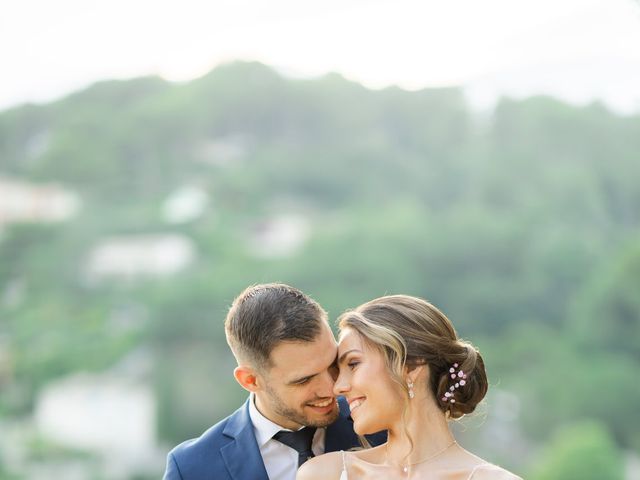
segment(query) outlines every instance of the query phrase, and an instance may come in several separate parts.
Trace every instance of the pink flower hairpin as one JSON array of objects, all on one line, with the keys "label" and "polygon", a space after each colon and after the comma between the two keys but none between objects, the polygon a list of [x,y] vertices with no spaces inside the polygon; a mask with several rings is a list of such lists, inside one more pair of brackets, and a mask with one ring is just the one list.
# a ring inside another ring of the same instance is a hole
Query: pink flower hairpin
[{"label": "pink flower hairpin", "polygon": [[444,396],[440,399],[444,402],[455,403],[454,392],[459,388],[465,385],[467,376],[462,370],[455,371],[459,367],[458,363],[454,363],[452,367],[449,370],[450,377],[455,383],[449,387],[449,391],[445,392]]}]

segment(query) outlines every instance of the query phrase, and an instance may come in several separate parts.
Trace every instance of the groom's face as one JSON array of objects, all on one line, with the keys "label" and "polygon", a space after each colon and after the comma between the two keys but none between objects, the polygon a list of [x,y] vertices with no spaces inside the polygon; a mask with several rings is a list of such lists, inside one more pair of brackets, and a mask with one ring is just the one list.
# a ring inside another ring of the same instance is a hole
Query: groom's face
[{"label": "groom's face", "polygon": [[311,342],[282,342],[273,349],[270,355],[272,366],[261,375],[262,382],[260,390],[256,394],[256,406],[264,416],[283,427],[296,430],[303,426],[324,427],[334,422],[339,414],[336,398],[332,392],[337,372],[335,364],[337,352],[337,346],[330,328],[326,322],[322,322],[321,333]]}]

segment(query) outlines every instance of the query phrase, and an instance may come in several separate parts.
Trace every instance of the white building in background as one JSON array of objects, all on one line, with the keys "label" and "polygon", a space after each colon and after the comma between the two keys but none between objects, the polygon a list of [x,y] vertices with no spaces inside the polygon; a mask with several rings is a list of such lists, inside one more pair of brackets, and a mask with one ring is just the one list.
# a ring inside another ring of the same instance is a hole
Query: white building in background
[{"label": "white building in background", "polygon": [[129,466],[144,465],[156,453],[156,401],[151,387],[146,383],[108,374],[83,374],[70,376],[50,383],[40,393],[33,413],[37,429],[40,434],[56,444],[113,458]]},{"label": "white building in background", "polygon": [[5,224],[20,222],[54,222],[67,220],[76,214],[80,206],[80,199],[78,195],[55,184],[35,184],[0,176],[0,227]]},{"label": "white building in background", "polygon": [[138,277],[159,277],[172,275],[186,268],[196,258],[196,250],[192,241],[184,235],[172,234],[144,234],[113,237],[106,239],[97,245],[90,251],[87,266],[87,273],[90,280],[97,280],[108,277],[121,278],[132,280]]},{"label": "white building in background", "polygon": [[230,134],[225,136],[212,139],[203,140],[196,146],[194,154],[196,160],[208,165],[220,167],[228,167],[236,164],[242,161],[248,154],[249,139],[246,135],[240,134]]},{"label": "white building in background", "polygon": [[166,222],[172,224],[177,224],[186,223],[195,220],[203,215],[207,207],[209,197],[204,189],[194,186],[185,186],[176,190],[169,195],[164,202],[162,208],[163,217]]},{"label": "white building in background", "polygon": [[41,391],[35,409],[35,419],[38,430],[42,435],[58,444],[76,449],[109,455],[132,461],[137,457],[147,458],[154,450],[156,442],[156,403],[151,388],[147,385],[107,375],[76,374],[51,383]]},{"label": "white building in background", "polygon": [[304,217],[300,215],[281,215],[261,221],[253,225],[250,234],[248,247],[252,255],[261,258],[281,258],[291,256],[295,254],[301,249],[308,239],[310,235],[310,225],[308,220]]}]

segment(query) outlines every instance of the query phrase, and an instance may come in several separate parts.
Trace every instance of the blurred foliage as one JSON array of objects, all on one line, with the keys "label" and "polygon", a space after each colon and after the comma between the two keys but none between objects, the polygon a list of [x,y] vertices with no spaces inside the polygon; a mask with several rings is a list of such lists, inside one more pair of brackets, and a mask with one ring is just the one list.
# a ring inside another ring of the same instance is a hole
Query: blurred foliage
[{"label": "blurred foliage", "polygon": [[[293,284],[315,297],[334,318],[345,309],[385,293],[405,293],[424,296],[444,310],[462,335],[478,345],[486,357],[491,382],[518,395],[522,406],[518,424],[530,442],[546,444],[557,426],[591,417],[604,427],[559,434],[540,468],[539,479],[561,478],[548,472],[578,472],[575,458],[600,461],[590,449],[605,445],[610,450],[601,467],[608,470],[616,448],[640,449],[640,391],[632,381],[640,363],[640,161],[640,116],[619,117],[597,104],[577,108],[551,98],[503,99],[489,117],[471,111],[459,89],[428,89],[410,93],[394,87],[372,92],[335,74],[312,80],[290,80],[257,63],[232,63],[186,84],[171,84],[157,78],[102,82],[49,105],[20,107],[0,113],[0,173],[35,182],[58,182],[82,195],[82,212],[67,223],[47,226],[13,225],[3,228],[0,239],[0,338],[8,338],[13,372],[11,384],[0,390],[0,415],[9,416],[29,412],[40,388],[49,381],[77,370],[103,371],[139,346],[150,347],[155,363],[152,379],[159,403],[158,427],[162,440],[172,444],[194,435],[234,409],[245,395],[229,375],[234,364],[224,339],[222,320],[234,296],[249,284],[277,280]],[[87,281],[87,254],[107,236],[158,232],[181,233],[194,240],[198,261],[175,276],[161,279]],[[255,255],[249,242],[257,227],[280,213],[302,215],[311,224],[311,236],[302,249],[284,257],[265,258]],[[197,185],[209,194],[209,210],[192,222],[171,225],[163,220],[162,204],[169,195],[183,185]],[[116,321],[120,312],[133,312],[134,321],[125,328]],[[587,478],[598,466],[562,478]],[[531,458],[514,459],[514,465],[530,466]]]},{"label": "blurred foliage", "polygon": [[555,434],[547,446],[540,462],[530,480],[561,480],[570,479],[593,480],[622,480],[624,476],[624,468],[621,455],[607,431],[600,423],[577,423],[563,428]]}]

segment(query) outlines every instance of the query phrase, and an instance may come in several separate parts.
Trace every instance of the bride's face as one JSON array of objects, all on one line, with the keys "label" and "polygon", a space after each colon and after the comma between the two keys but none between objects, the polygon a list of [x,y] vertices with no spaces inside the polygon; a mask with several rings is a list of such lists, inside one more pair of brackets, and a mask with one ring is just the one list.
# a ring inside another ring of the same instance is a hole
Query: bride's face
[{"label": "bride's face", "polygon": [[400,419],[404,406],[403,397],[404,393],[392,379],[385,365],[384,357],[380,351],[369,346],[356,331],[348,328],[341,331],[338,349],[338,357],[339,375],[334,387],[334,393],[345,397],[349,403],[355,432],[360,435],[369,434],[388,429]]}]

